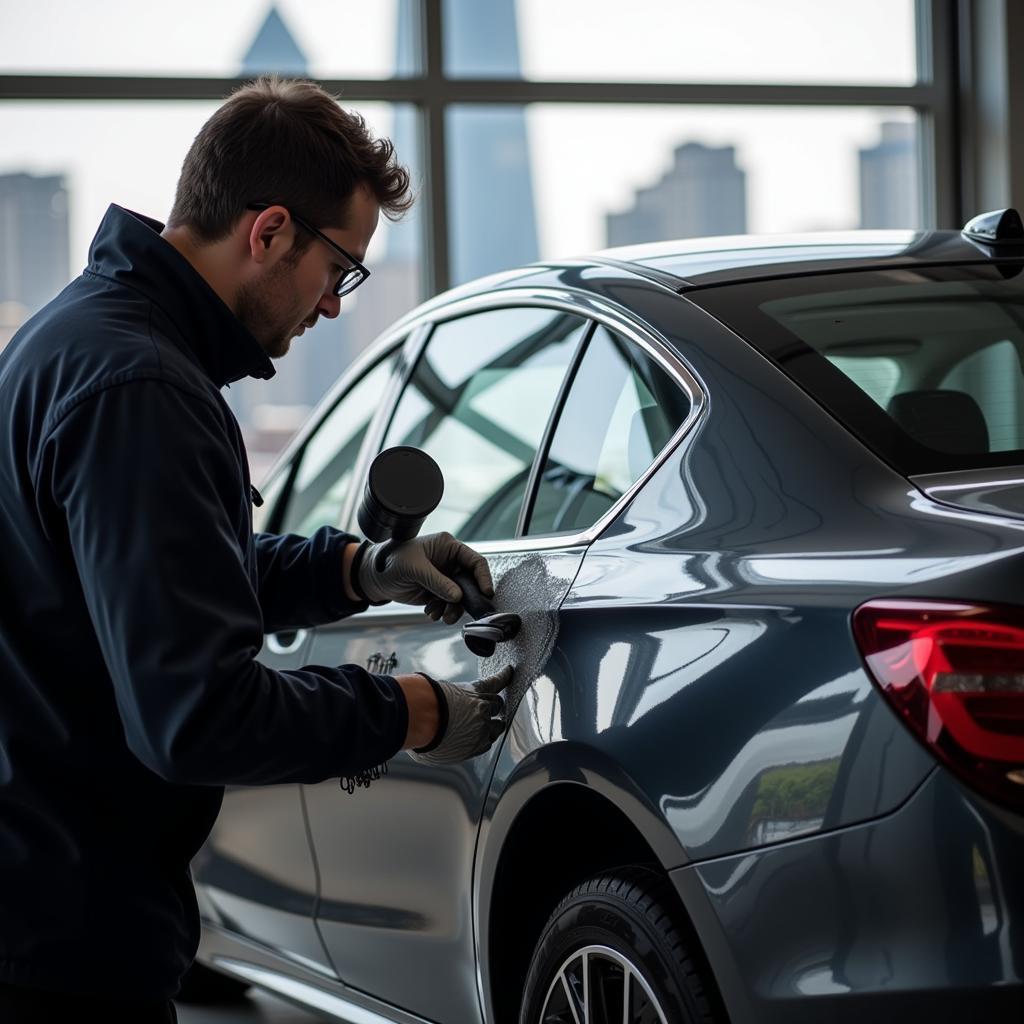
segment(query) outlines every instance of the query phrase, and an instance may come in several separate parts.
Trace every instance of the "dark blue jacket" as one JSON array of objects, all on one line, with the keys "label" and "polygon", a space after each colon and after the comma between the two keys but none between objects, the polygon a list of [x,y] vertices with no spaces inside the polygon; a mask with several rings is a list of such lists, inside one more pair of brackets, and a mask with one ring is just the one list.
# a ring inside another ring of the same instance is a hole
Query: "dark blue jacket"
[{"label": "dark blue jacket", "polygon": [[162,226],[112,205],[95,236],[87,270],[17,332],[0,359],[0,984],[155,999],[172,996],[198,945],[198,913],[188,865],[215,821],[225,784],[312,783],[366,769],[396,754],[407,732],[407,708],[396,681],[352,666],[274,672],[255,660],[266,632],[325,623],[366,608],[345,597],[341,550],[351,537],[326,527],[309,537],[252,535],[250,484],[242,436],[219,388],[244,376],[271,377],[274,371],[264,351],[187,261],[158,234]]}]

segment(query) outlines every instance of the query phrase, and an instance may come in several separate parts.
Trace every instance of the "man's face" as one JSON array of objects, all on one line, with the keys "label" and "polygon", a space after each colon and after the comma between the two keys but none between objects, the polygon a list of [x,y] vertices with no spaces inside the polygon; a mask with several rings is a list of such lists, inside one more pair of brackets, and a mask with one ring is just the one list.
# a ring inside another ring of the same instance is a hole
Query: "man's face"
[{"label": "man's face", "polygon": [[[288,352],[292,339],[314,325],[321,315],[334,319],[340,312],[341,299],[333,295],[333,288],[344,269],[342,256],[318,238],[301,238],[305,230],[293,223],[296,238],[307,244],[297,256],[294,248],[284,251],[255,277],[240,287],[236,299],[236,315],[272,359],[280,358]],[[349,201],[345,228],[315,226],[362,263],[379,218],[379,207],[371,192],[360,187]]]}]

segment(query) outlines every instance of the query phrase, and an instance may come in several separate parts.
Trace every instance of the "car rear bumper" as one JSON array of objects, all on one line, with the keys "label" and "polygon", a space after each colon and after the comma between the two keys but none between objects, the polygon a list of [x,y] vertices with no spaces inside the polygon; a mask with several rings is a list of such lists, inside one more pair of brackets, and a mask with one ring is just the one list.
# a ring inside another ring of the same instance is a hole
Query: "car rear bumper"
[{"label": "car rear bumper", "polygon": [[691,915],[734,1024],[866,1021],[872,1022],[1024,1021],[1024,820],[971,795],[944,770],[936,769],[902,808],[879,820],[677,869],[671,876]]}]

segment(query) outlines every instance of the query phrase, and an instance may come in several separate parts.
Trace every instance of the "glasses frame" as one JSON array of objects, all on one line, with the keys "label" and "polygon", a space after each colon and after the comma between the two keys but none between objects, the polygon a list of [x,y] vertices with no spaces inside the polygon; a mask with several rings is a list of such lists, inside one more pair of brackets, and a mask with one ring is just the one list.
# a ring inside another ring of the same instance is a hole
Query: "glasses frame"
[{"label": "glasses frame", "polygon": [[[341,246],[285,206],[294,222],[342,256],[351,265],[344,268],[336,284],[332,289],[332,294],[339,298],[352,292],[370,276],[370,270]],[[247,209],[257,211],[265,210],[274,205],[285,205],[260,202],[247,204]]]}]

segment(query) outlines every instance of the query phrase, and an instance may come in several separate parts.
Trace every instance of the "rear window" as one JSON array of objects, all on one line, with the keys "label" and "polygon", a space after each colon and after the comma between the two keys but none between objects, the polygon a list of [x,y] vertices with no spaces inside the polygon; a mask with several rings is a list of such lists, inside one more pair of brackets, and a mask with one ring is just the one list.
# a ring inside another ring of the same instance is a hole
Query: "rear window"
[{"label": "rear window", "polygon": [[689,296],[765,354],[875,451],[906,475],[1024,462],[1024,264],[999,263],[834,274],[743,284],[694,293]]}]

